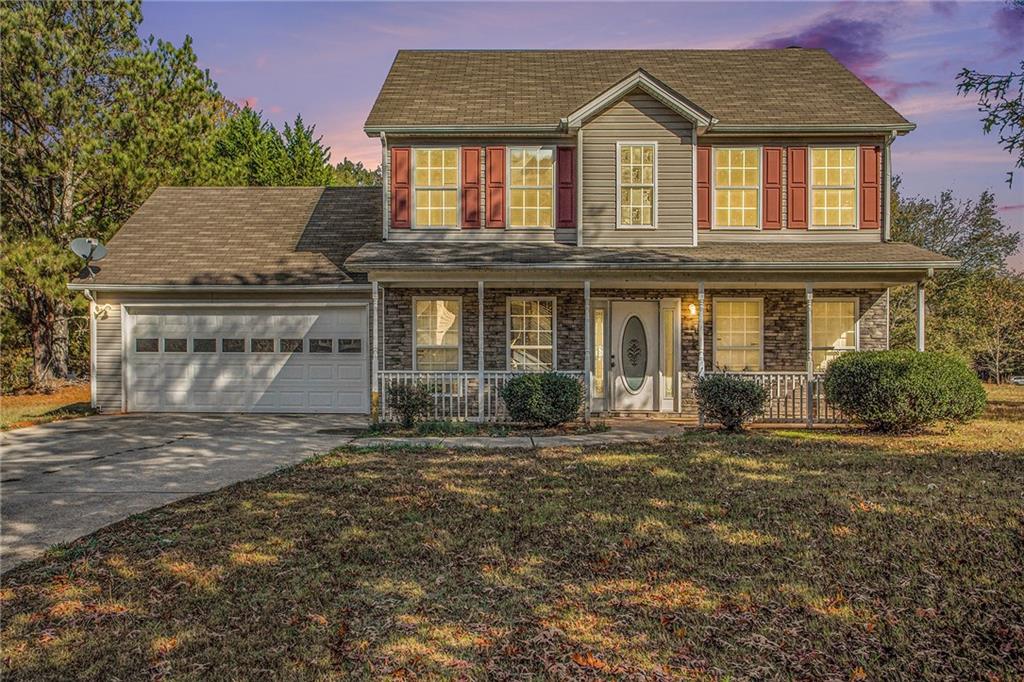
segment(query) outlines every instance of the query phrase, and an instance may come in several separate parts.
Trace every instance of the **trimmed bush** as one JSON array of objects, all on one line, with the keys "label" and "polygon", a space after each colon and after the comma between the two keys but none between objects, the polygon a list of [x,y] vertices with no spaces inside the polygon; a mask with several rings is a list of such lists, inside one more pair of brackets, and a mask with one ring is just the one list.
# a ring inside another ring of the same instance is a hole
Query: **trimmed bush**
[{"label": "trimmed bush", "polygon": [[502,390],[502,397],[511,420],[515,422],[552,426],[576,419],[581,408],[583,397],[581,384],[576,378],[554,372],[518,375],[508,380]]},{"label": "trimmed bush", "polygon": [[708,375],[699,380],[696,386],[696,394],[700,409],[708,419],[719,422],[727,431],[741,431],[743,426],[764,411],[769,395],[765,387],[751,380],[725,375]]},{"label": "trimmed bush", "polygon": [[897,350],[847,353],[840,356],[829,365],[824,378],[826,396],[830,403],[844,413],[861,421],[874,431],[903,432],[941,421],[960,423],[968,422],[981,414],[986,404],[986,394],[978,377],[959,357],[945,353]]},{"label": "trimmed bush", "polygon": [[432,390],[428,386],[421,384],[404,384],[396,383],[388,386],[388,404],[398,415],[402,426],[406,428],[412,428],[420,417],[426,416],[434,406],[434,399]]}]

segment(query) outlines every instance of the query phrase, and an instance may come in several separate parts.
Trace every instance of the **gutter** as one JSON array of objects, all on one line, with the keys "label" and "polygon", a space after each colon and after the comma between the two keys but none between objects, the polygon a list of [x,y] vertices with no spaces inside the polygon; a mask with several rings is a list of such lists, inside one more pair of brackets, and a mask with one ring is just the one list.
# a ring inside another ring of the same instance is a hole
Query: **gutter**
[{"label": "gutter", "polygon": [[708,133],[748,133],[752,134],[775,133],[892,133],[903,135],[916,129],[916,124],[910,122],[903,124],[829,124],[779,125],[774,124],[756,125],[717,124],[708,129]]},{"label": "gutter", "polygon": [[221,292],[306,292],[329,291],[368,291],[372,288],[370,284],[355,284],[285,285],[143,285],[82,283],[70,282],[67,288],[73,291],[151,292],[193,292],[198,293]]},{"label": "gutter", "polygon": [[[599,268],[616,268],[628,270],[740,270],[748,271],[767,270],[775,271],[817,269],[832,271],[918,270],[953,269],[959,266],[960,261],[919,261],[883,263],[867,262],[838,263],[826,262],[754,263],[721,262],[709,263],[624,263],[602,262],[562,263],[490,263],[486,262],[452,263],[388,263],[384,265],[362,266],[367,269],[359,271],[406,270],[427,269],[433,271],[473,269],[515,270],[526,269],[553,270],[577,270]],[[348,266],[357,268],[361,266],[357,263]]]},{"label": "gutter", "polygon": [[503,126],[487,125],[472,125],[456,126],[446,125],[434,126],[412,125],[386,126],[364,126],[364,132],[371,137],[376,137],[385,134],[413,134],[444,135],[494,133],[526,133],[530,134],[545,133],[555,133],[562,134],[566,132],[561,122],[554,124],[508,125]]}]

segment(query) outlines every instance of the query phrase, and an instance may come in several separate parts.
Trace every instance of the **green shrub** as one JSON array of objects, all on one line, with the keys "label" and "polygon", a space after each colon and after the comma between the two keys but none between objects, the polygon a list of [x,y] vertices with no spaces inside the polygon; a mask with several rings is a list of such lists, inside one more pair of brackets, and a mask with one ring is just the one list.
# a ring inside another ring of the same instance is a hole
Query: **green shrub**
[{"label": "green shrub", "polygon": [[824,378],[826,396],[830,403],[842,412],[863,422],[873,430],[889,432],[907,431],[940,421],[964,423],[978,417],[985,407],[986,395],[980,380],[963,360],[951,354],[898,350],[848,353],[842,355],[829,365]]},{"label": "green shrub", "polygon": [[389,386],[387,395],[388,406],[398,414],[401,425],[406,428],[412,428],[420,417],[426,416],[434,406],[434,398],[432,390],[427,385],[396,383]]},{"label": "green shrub", "polygon": [[442,420],[431,420],[422,422],[416,427],[416,433],[420,436],[471,436],[476,435],[479,431],[479,426],[474,423],[462,421]]},{"label": "green shrub", "polygon": [[576,378],[553,372],[524,374],[509,379],[502,390],[502,397],[511,420],[515,422],[552,426],[575,419],[579,414],[583,399],[581,384]]},{"label": "green shrub", "polygon": [[762,412],[768,399],[768,392],[765,387],[751,380],[725,375],[708,375],[699,380],[696,387],[696,394],[700,409],[708,419],[719,422],[728,431],[737,431],[742,429],[743,425]]}]

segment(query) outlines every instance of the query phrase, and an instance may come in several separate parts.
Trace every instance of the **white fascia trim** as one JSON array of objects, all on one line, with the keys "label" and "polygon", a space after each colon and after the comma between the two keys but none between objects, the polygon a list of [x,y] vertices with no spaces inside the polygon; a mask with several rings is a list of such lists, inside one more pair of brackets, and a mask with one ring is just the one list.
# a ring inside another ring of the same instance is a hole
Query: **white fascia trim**
[{"label": "white fascia trim", "polygon": [[714,116],[669,90],[642,70],[638,70],[628,77],[599,95],[564,119],[567,126],[571,129],[581,126],[585,121],[619,100],[631,91],[638,88],[644,91],[699,127],[707,128],[718,121]]},{"label": "white fascia trim", "polygon": [[572,270],[602,268],[618,268],[626,270],[671,270],[688,271],[711,270],[785,270],[802,271],[809,269],[833,271],[911,270],[915,271],[935,269],[954,269],[960,265],[960,261],[875,263],[869,262],[838,263],[825,261],[824,262],[754,263],[719,262],[715,263],[625,263],[603,262],[561,263],[456,263],[451,264],[395,263],[370,268],[368,272],[396,270],[428,270],[433,271],[478,269],[505,270],[533,269],[538,270]]},{"label": "white fascia trim", "polygon": [[900,124],[804,124],[800,125],[786,124],[715,124],[707,133],[732,133],[740,134],[745,133],[755,134],[772,133],[877,133],[882,134],[889,133],[906,134],[916,129],[916,124],[912,123]]},{"label": "white fascia trim", "polygon": [[422,125],[364,127],[364,132],[372,138],[383,134],[393,134],[404,135],[415,134],[438,135],[474,133],[496,133],[565,133],[562,122],[552,124],[498,125],[440,125],[436,126]]},{"label": "white fascia trim", "polygon": [[292,285],[135,285],[111,284],[68,283],[68,289],[75,291],[82,291],[86,290],[97,291],[138,292],[194,292],[198,293],[221,292],[282,292],[351,291],[370,291],[371,284]]}]

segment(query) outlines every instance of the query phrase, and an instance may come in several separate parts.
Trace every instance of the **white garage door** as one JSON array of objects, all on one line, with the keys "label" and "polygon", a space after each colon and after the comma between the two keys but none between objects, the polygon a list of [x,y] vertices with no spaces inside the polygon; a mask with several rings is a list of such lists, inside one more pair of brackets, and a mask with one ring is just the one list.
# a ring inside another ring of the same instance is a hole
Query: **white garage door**
[{"label": "white garage door", "polygon": [[365,305],[337,307],[227,308],[129,308],[126,371],[128,410],[138,411],[367,413],[369,404],[367,309]]}]

